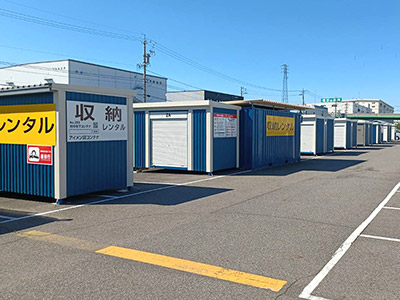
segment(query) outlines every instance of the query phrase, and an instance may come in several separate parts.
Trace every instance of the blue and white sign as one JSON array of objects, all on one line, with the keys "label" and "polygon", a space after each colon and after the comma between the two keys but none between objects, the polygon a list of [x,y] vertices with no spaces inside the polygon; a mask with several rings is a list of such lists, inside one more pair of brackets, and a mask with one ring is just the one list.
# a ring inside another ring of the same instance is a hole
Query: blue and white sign
[{"label": "blue and white sign", "polygon": [[127,140],[128,125],[127,118],[127,106],[118,104],[85,102],[75,101],[67,101],[67,138],[68,142],[83,142],[104,141]]}]

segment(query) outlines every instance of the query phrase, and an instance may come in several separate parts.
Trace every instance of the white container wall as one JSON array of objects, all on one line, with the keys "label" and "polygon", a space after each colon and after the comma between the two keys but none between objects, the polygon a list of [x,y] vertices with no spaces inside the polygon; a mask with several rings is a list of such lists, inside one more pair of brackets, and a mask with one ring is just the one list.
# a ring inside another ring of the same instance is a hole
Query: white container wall
[{"label": "white container wall", "polygon": [[334,145],[335,149],[348,149],[352,148],[352,121],[349,120],[345,118],[337,118],[336,120],[335,118],[334,137]]},{"label": "white container wall", "polygon": [[325,133],[325,118],[314,115],[302,115],[301,132],[301,154],[310,154],[315,155],[324,153]]},{"label": "white container wall", "polygon": [[391,125],[387,123],[384,123],[383,126],[383,142],[390,142],[391,140]]}]

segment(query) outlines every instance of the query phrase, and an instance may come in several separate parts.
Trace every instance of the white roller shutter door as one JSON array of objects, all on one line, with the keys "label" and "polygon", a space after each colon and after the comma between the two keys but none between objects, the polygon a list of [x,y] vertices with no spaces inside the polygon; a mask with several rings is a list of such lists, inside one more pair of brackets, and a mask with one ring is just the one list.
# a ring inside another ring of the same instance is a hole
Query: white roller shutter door
[{"label": "white roller shutter door", "polygon": [[158,118],[155,116],[151,117],[151,131],[152,135],[151,138],[152,152],[151,154],[152,166],[186,168],[188,165],[188,150],[187,115],[185,119],[181,114],[178,119],[173,118],[173,115],[166,118]]},{"label": "white roller shutter door", "polygon": [[316,151],[315,148],[315,122],[305,123],[305,122],[301,124],[301,152],[308,153],[313,153]]}]

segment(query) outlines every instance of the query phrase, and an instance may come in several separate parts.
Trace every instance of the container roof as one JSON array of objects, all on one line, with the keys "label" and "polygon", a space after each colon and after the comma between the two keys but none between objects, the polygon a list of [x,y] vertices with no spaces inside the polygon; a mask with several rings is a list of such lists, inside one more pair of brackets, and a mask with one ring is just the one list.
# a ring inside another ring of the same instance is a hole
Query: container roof
[{"label": "container roof", "polygon": [[276,110],[301,110],[314,109],[312,108],[299,105],[285,103],[268,100],[262,99],[257,99],[255,100],[246,100],[224,101],[224,103],[227,103],[244,107],[252,106],[256,107],[265,108]]}]

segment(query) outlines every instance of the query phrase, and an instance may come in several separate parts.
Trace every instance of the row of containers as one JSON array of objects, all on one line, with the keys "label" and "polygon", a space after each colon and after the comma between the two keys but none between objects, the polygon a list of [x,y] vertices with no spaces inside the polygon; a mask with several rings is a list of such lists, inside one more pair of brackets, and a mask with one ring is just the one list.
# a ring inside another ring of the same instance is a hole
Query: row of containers
[{"label": "row of containers", "polygon": [[260,100],[223,103],[210,101],[141,103],[135,103],[136,91],[129,90],[76,86],[59,84],[18,87],[0,89],[0,191],[14,193],[53,198],[58,200],[83,194],[133,187],[133,170],[143,168],[164,168],[211,173],[232,168],[255,169],[300,161],[300,128],[301,124],[300,106]]},{"label": "row of containers", "polygon": [[392,140],[394,127],[389,124],[300,114],[305,107],[263,100],[218,102],[210,101],[135,103],[136,91],[55,84],[0,89],[0,191],[60,199],[107,190],[116,190],[133,186],[133,170],[145,168],[159,168],[212,173],[217,171],[237,168],[248,170],[280,165],[299,161],[301,154],[318,155],[331,152],[336,148],[346,149]]},{"label": "row of containers", "polygon": [[360,146],[364,146],[393,141],[395,137],[396,128],[393,124],[384,122],[376,121],[358,120],[343,118],[333,118],[329,116],[303,115],[301,125],[301,154],[321,155],[327,153],[332,152],[336,149],[351,149]]}]

